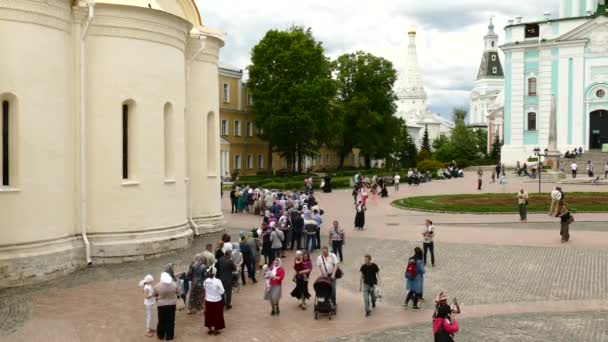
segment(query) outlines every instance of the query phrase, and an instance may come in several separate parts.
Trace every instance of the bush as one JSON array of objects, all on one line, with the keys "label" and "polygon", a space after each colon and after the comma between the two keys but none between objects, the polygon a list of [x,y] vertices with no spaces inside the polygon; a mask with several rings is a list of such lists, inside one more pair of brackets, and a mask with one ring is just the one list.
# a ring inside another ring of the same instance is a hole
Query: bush
[{"label": "bush", "polygon": [[[434,174],[438,169],[446,167],[445,163],[435,160],[426,159],[418,163],[416,168],[421,172],[425,172],[430,171]],[[460,163],[458,163],[458,164],[460,168]]]}]

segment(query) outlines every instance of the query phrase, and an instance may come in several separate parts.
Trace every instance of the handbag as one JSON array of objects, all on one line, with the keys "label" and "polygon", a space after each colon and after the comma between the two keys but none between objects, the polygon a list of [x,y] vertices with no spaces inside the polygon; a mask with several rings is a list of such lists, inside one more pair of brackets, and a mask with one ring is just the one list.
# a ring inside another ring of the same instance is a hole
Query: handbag
[{"label": "handbag", "polygon": [[375,285],[373,289],[374,297],[378,299],[382,297],[381,290],[381,288],[377,285]]},{"label": "handbag", "polygon": [[[337,269],[335,273],[335,278],[338,279],[342,278],[343,277],[343,273],[341,269],[340,269],[338,265],[336,265],[334,266],[338,268]],[[325,261],[323,256],[321,256],[322,260],[326,273],[329,273],[326,266]]]}]

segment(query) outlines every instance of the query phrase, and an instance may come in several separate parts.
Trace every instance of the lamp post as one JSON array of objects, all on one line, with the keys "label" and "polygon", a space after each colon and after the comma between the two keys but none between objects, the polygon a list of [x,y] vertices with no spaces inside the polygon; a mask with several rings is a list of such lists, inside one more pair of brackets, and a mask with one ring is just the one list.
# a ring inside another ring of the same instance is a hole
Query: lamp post
[{"label": "lamp post", "polygon": [[538,176],[539,184],[538,182],[539,189],[538,193],[541,193],[541,182],[542,166],[541,157],[546,157],[549,151],[546,147],[543,152],[542,154],[541,151],[539,147],[538,147],[533,150],[538,159]]}]

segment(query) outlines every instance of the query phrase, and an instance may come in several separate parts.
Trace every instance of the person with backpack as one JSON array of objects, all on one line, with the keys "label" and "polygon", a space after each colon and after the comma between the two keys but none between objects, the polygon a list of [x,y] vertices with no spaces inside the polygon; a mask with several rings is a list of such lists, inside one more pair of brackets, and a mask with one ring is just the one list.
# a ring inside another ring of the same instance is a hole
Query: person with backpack
[{"label": "person with backpack", "polygon": [[283,232],[279,229],[277,229],[275,222],[271,222],[270,226],[271,230],[270,236],[271,248],[271,255],[270,260],[275,260],[276,258],[280,258],[281,254],[281,250],[283,243],[284,237]]},{"label": "person with backpack", "polygon": [[445,305],[439,304],[433,319],[433,324],[434,342],[454,342],[454,336],[459,330],[459,326],[457,321],[455,317],[451,317],[451,307],[445,303]]},{"label": "person with backpack", "polygon": [[423,259],[423,250],[419,247],[414,248],[414,254],[408,261],[405,272],[405,277],[407,281],[407,289],[409,290],[404,303],[404,307],[407,308],[410,300],[413,300],[413,309],[419,309],[418,304],[418,300],[422,297],[423,289],[423,277],[425,270]]}]

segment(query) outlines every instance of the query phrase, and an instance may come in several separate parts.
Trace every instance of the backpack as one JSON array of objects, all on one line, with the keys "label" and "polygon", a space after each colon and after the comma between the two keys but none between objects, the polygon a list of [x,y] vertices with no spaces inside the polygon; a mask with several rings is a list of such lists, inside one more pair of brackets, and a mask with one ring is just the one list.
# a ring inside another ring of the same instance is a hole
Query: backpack
[{"label": "backpack", "polygon": [[405,275],[406,279],[410,280],[414,280],[416,278],[417,274],[417,267],[415,259],[410,259],[408,262],[408,264],[405,271]]}]

